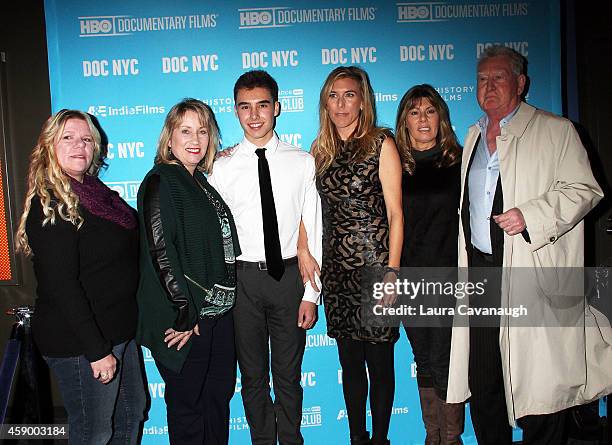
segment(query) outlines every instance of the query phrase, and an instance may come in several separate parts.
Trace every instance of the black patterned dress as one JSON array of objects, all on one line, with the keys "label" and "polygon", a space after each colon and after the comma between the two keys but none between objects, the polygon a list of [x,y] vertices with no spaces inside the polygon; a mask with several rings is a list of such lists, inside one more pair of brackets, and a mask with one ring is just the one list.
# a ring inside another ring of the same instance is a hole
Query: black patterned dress
[{"label": "black patterned dress", "polygon": [[379,164],[380,150],[386,135],[382,133],[377,140],[375,153],[368,159],[356,163],[351,161],[352,150],[350,142],[345,143],[341,153],[328,169],[317,178],[317,187],[322,201],[323,219],[323,250],[322,271],[323,295],[328,334],[332,338],[344,338],[372,342],[395,342],[398,338],[398,328],[368,326],[364,321],[361,307],[362,289],[361,277],[364,267],[387,266],[389,253],[388,237],[389,228],[381,183],[379,177]]}]

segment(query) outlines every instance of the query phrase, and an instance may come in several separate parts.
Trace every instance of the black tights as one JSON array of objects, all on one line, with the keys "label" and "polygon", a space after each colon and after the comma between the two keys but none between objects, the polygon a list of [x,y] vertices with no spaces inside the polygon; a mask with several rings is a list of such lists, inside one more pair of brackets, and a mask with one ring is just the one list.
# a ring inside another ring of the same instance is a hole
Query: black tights
[{"label": "black tights", "polygon": [[366,403],[368,392],[368,381],[365,367],[366,363],[370,380],[370,407],[372,415],[372,440],[373,444],[386,443],[394,397],[395,384],[394,363],[394,343],[371,343],[349,339],[338,338],[337,342],[339,357],[343,372],[343,391],[349,422],[350,436],[355,437],[365,434],[366,430]]}]

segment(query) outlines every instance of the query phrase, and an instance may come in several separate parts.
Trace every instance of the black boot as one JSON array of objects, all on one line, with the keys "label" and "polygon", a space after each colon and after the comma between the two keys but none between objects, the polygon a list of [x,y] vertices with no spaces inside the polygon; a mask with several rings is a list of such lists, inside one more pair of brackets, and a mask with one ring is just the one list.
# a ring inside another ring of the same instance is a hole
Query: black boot
[{"label": "black boot", "polygon": [[370,435],[368,431],[364,433],[356,436],[351,436],[350,440],[350,444],[353,445],[372,445],[372,443],[370,439]]}]

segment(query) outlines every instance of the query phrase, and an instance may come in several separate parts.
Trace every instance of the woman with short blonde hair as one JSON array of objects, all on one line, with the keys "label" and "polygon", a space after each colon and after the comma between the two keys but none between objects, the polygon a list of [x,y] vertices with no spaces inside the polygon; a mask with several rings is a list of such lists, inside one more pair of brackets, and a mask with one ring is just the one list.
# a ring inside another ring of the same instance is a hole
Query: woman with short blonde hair
[{"label": "woman with short blonde hair", "polygon": [[191,111],[196,115],[204,127],[208,128],[208,142],[203,159],[197,167],[199,171],[206,173],[210,173],[220,142],[220,135],[218,126],[214,115],[209,107],[199,100],[193,99],[186,99],[172,108],[166,118],[160,135],[154,163],[157,164],[175,164],[178,162],[176,158],[169,147],[172,136],[172,132],[180,123],[183,119],[185,114]]},{"label": "woman with short blonde hair", "polygon": [[138,342],[151,350],[157,367],[164,382],[170,444],[227,444],[229,436],[229,403],[235,388],[235,358],[233,311],[236,293],[236,271],[235,258],[241,253],[231,211],[203,173],[210,172],[219,143],[219,132],[212,110],[204,103],[195,99],[185,99],[172,107],[165,119],[153,168],[145,176],[138,193],[138,205],[141,233],[141,256],[140,283],[137,295],[139,306]]}]

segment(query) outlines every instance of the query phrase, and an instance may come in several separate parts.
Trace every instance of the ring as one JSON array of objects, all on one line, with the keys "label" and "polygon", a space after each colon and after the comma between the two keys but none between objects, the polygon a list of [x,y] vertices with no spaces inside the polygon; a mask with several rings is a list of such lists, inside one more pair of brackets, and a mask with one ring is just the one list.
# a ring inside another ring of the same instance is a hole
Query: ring
[{"label": "ring", "polygon": [[108,373],[104,372],[102,372],[101,371],[100,376],[102,379],[106,379],[108,377]]}]

